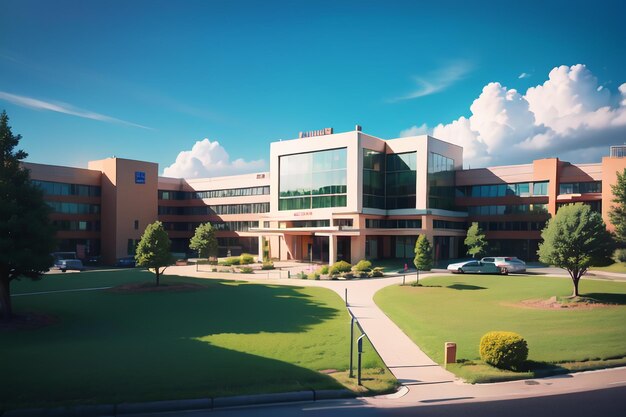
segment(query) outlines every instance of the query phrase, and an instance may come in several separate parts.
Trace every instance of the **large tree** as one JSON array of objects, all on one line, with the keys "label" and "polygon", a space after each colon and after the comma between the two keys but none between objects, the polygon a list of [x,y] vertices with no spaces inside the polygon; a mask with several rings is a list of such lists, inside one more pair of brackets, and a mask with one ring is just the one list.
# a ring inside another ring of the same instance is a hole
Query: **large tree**
[{"label": "large tree", "polygon": [[433,251],[432,246],[426,235],[420,235],[416,241],[414,250],[415,254],[414,260],[414,264],[417,270],[417,282],[419,282],[419,271],[431,271],[433,264]]},{"label": "large tree", "polygon": [[190,239],[190,249],[198,251],[198,256],[201,258],[208,258],[212,256],[216,256],[218,247],[217,239],[215,234],[215,230],[209,222],[201,224],[196,228],[194,236]]},{"label": "large tree", "polygon": [[475,258],[480,255],[485,253],[487,243],[485,235],[479,227],[478,222],[473,222],[467,232],[467,235],[464,241],[465,246],[468,248],[467,253],[471,255]]},{"label": "large tree", "polygon": [[137,247],[135,257],[137,264],[154,270],[156,277],[156,286],[159,286],[160,280],[160,276],[164,271],[172,262],[172,256],[170,252],[171,243],[161,221],[157,221],[147,226]]},{"label": "large tree", "polygon": [[543,241],[539,246],[538,255],[541,262],[566,269],[573,281],[574,288],[572,296],[575,297],[579,295],[578,285],[581,278],[591,266],[600,265],[606,262],[611,255],[613,244],[612,238],[605,225],[600,214],[591,210],[590,206],[579,203],[561,207],[553,218],[549,220],[541,234]]},{"label": "large tree", "polygon": [[55,248],[55,231],[49,219],[51,209],[44,201],[42,191],[31,183],[29,172],[19,162],[28,156],[23,150],[15,150],[22,136],[13,134],[8,122],[8,115],[3,111],[0,117],[0,309],[0,316],[5,320],[9,320],[12,316],[10,289],[10,281],[23,277],[37,279],[52,266],[53,259],[50,254]]},{"label": "large tree", "polygon": [[616,203],[609,212],[609,218],[615,229],[615,240],[622,246],[626,246],[626,169],[621,173],[617,172],[617,182],[611,186],[612,192],[614,197],[611,202]]}]

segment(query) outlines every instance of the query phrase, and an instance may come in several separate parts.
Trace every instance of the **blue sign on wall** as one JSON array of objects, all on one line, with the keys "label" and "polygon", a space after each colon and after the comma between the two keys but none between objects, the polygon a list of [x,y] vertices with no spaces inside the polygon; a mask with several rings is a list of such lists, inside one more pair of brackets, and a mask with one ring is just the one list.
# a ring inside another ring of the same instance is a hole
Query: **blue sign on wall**
[{"label": "blue sign on wall", "polygon": [[136,171],[135,174],[135,183],[138,184],[145,184],[145,172],[140,171]]}]

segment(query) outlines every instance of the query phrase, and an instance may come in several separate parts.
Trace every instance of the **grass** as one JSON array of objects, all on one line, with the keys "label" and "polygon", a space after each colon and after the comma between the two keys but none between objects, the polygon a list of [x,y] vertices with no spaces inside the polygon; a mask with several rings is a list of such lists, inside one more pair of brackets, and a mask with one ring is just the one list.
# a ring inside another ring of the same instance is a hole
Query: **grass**
[{"label": "grass", "polygon": [[616,262],[612,264],[607,266],[599,267],[593,267],[592,266],[591,271],[602,271],[620,273],[626,273],[626,263],[620,262]]},{"label": "grass", "polygon": [[[343,389],[342,381],[319,371],[331,369],[341,372],[348,368],[349,318],[342,301],[334,292],[319,288],[287,287],[172,276],[165,276],[162,283],[195,283],[205,287],[199,291],[118,293],[107,291],[70,292],[13,297],[14,313],[19,314],[28,312],[53,315],[57,321],[52,325],[36,329],[0,330],[0,409],[81,404],[113,403],[208,397],[316,389]],[[49,275],[39,283],[26,280],[12,284],[13,294],[111,286],[134,282],[154,281],[152,274],[138,270]],[[369,394],[393,390],[396,382],[372,348],[364,350],[364,368],[378,377],[364,382]]]},{"label": "grass", "polygon": [[[553,296],[566,296],[572,293],[572,285],[568,278],[515,276],[458,275],[446,277],[428,277],[423,279],[421,287],[395,286],[385,288],[375,295],[375,301],[396,324],[428,355],[438,363],[443,364],[444,342],[457,342],[457,364],[447,366],[451,371],[470,382],[491,382],[561,373],[573,370],[595,369],[604,367],[626,365],[626,283],[581,279],[580,290],[583,295],[607,303],[614,303],[614,306],[586,309],[545,309],[525,308],[518,305],[519,301],[531,299],[547,299]],[[528,341],[529,349],[528,373],[517,373],[498,370],[482,363],[479,358],[479,341],[483,334],[493,330],[504,330],[517,332]]]}]

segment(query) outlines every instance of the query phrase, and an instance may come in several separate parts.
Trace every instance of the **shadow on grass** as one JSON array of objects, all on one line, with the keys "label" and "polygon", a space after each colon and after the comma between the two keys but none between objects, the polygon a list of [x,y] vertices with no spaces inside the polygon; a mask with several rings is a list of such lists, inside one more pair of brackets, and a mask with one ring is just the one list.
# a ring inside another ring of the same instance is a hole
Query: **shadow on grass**
[{"label": "shadow on grass", "polygon": [[482,290],[487,289],[487,288],[479,286],[464,284],[454,283],[456,284],[448,285],[447,288],[458,290]]},{"label": "shadow on grass", "polygon": [[626,294],[612,293],[588,293],[584,294],[580,294],[584,297],[587,297],[600,302],[603,303],[609,304],[626,305]]},{"label": "shadow on grass", "polygon": [[[283,287],[172,276],[166,276],[164,282],[185,282],[199,284],[207,288],[203,291],[115,293],[103,291],[63,293],[46,296],[21,297],[13,302],[16,310],[46,312],[60,318],[58,324],[33,331],[0,333],[0,356],[12,358],[1,365],[2,374],[15,376],[9,380],[0,377],[0,409],[98,403],[112,403],[221,396],[314,389],[337,389],[343,387],[331,377],[298,365],[322,354],[325,348],[298,351],[290,351],[291,334],[304,333],[312,327],[334,318],[342,312],[300,291],[303,287]],[[198,339],[213,335],[225,335],[232,338],[236,350],[222,347]],[[277,346],[286,355],[278,360],[256,348],[263,343]],[[238,342],[241,335],[258,335],[244,343]]]}]

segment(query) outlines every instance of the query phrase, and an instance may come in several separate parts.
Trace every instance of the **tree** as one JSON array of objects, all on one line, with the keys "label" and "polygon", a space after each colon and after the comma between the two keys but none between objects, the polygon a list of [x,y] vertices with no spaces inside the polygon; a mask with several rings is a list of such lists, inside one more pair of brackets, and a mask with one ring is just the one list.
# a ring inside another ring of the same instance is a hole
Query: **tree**
[{"label": "tree", "polygon": [[10,282],[21,277],[37,279],[52,265],[53,260],[50,254],[56,248],[55,231],[49,219],[51,209],[44,201],[42,191],[31,183],[29,171],[19,164],[28,154],[22,150],[15,150],[22,136],[13,134],[5,111],[0,116],[0,309],[0,314],[3,320],[9,320],[12,316],[10,289]]},{"label": "tree", "polygon": [[590,206],[580,203],[562,206],[553,218],[549,220],[541,234],[543,241],[539,246],[538,255],[541,262],[566,269],[572,279],[574,287],[572,297],[579,296],[578,285],[580,279],[591,266],[602,264],[611,256],[613,243],[611,235],[607,230],[600,214],[591,210]]},{"label": "tree", "polygon": [[611,202],[616,203],[609,212],[609,218],[615,229],[615,238],[618,243],[623,246],[626,245],[626,169],[621,173],[617,172],[617,182],[611,186],[614,197]]},{"label": "tree", "polygon": [[468,228],[466,239],[465,237],[464,243],[468,248],[467,253],[471,255],[474,259],[482,254],[484,254],[487,243],[485,236],[483,232],[479,227],[477,222],[473,222],[469,229]]},{"label": "tree", "polygon": [[215,230],[209,222],[201,224],[195,229],[195,233],[190,242],[190,249],[198,251],[198,256],[201,258],[208,258],[217,254],[218,245],[216,236],[215,235]]},{"label": "tree", "polygon": [[415,246],[414,252],[415,252],[414,264],[417,270],[417,282],[419,282],[419,270],[427,271],[431,271],[433,264],[433,250],[429,240],[425,235],[420,235],[417,240]]},{"label": "tree", "polygon": [[135,258],[138,265],[146,267],[149,269],[154,269],[156,277],[156,286],[159,286],[159,282],[160,276],[163,272],[172,262],[172,257],[170,251],[170,247],[171,243],[162,223],[159,220],[147,226],[138,245],[137,245]]}]

